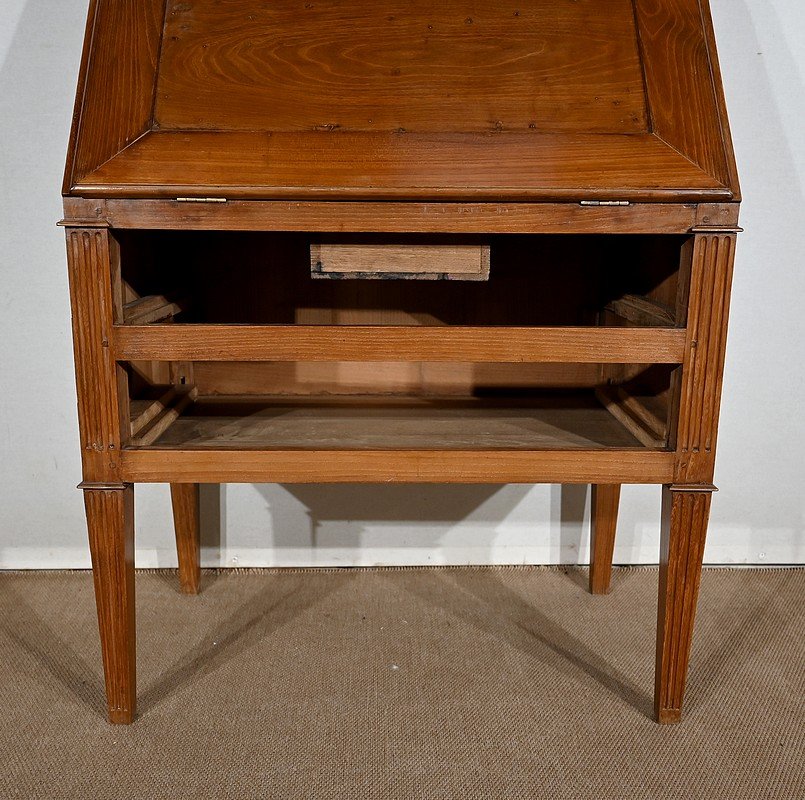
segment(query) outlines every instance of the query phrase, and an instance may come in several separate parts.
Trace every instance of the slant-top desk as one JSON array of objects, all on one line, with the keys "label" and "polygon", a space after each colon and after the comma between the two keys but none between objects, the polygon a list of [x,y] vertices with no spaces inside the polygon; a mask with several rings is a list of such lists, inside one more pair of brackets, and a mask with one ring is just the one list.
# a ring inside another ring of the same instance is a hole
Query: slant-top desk
[{"label": "slant-top desk", "polygon": [[351,0],[182,0],[92,0],[64,187],[83,473],[110,720],[127,724],[135,714],[133,485],[145,481],[171,484],[182,590],[196,593],[199,582],[199,484],[235,482],[342,482],[580,483],[593,485],[591,591],[604,594],[609,586],[620,486],[626,482],[663,485],[655,707],[659,722],[680,717],[711,496],[739,192],[707,0],[518,0],[512,2]]}]

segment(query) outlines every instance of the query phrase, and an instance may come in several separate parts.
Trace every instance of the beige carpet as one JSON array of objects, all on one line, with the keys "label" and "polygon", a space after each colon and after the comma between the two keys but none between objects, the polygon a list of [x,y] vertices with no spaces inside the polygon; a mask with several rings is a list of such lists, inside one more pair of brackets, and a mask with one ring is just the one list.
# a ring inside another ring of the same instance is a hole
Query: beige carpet
[{"label": "beige carpet", "polygon": [[805,570],[705,571],[683,724],[662,728],[650,721],[657,571],[619,570],[611,596],[595,599],[584,591],[585,573],[533,568],[269,572],[206,574],[201,597],[180,597],[172,573],[138,573],[140,716],[133,727],[109,727],[104,720],[101,670],[90,575],[83,573],[0,574],[0,797],[33,799],[190,798],[358,800],[362,798],[464,799],[747,798],[805,799]]}]

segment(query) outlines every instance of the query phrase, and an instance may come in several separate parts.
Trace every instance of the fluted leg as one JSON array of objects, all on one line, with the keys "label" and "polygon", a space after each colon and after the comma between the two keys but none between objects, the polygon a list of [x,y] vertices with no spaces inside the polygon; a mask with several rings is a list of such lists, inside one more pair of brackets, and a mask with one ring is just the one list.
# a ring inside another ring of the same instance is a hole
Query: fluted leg
[{"label": "fluted leg", "polygon": [[118,487],[83,487],[93,568],[94,583],[104,669],[109,721],[118,724],[132,723],[136,709],[136,651],[135,628],[134,547],[134,517],[133,486],[129,484]]},{"label": "fluted leg", "polygon": [[655,712],[658,723],[672,723],[680,720],[686,681],[712,491],[712,487],[703,488],[664,486],[663,497],[655,684]]}]

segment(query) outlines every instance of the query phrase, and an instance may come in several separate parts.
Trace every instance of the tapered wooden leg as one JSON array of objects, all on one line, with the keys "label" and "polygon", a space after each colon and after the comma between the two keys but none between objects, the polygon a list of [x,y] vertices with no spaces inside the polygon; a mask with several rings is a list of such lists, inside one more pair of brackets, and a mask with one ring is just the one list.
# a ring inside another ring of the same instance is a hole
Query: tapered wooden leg
[{"label": "tapered wooden leg", "polygon": [[200,532],[199,509],[199,484],[171,484],[171,493],[178,558],[180,587],[184,594],[198,594],[200,585]]},{"label": "tapered wooden leg", "polygon": [[129,484],[118,487],[84,488],[84,493],[103,661],[109,721],[118,724],[132,723],[136,710],[136,649],[135,626],[134,549],[134,519],[133,486]]},{"label": "tapered wooden leg", "polygon": [[658,723],[679,722],[686,681],[711,498],[712,488],[700,489],[666,486],[663,490],[663,498],[655,685],[655,712]]},{"label": "tapered wooden leg", "polygon": [[610,587],[612,566],[620,492],[621,488],[619,484],[611,485],[593,485],[591,499],[591,545],[589,589],[592,594],[608,594]]}]

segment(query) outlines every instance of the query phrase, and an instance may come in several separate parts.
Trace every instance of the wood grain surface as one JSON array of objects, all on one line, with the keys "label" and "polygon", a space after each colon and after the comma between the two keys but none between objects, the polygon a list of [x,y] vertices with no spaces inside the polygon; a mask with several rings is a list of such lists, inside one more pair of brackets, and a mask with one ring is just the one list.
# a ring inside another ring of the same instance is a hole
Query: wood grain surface
[{"label": "wood grain surface", "polygon": [[559,233],[566,234],[599,233],[627,234],[638,233],[686,233],[697,224],[697,208],[709,208],[708,204],[643,203],[624,206],[584,206],[577,203],[543,203],[359,202],[234,200],[223,203],[190,203],[167,199],[105,199],[65,198],[65,224],[72,220],[120,229],[148,229],[240,231],[315,231],[326,233],[358,231],[399,233],[416,231],[422,233]]},{"label": "wood grain surface", "polygon": [[267,199],[400,199],[515,201],[520,200],[648,200],[685,202],[730,200],[732,192],[673,148],[652,134],[613,135],[500,132],[496,133],[394,133],[339,131],[257,132],[157,131],[144,135],[117,156],[74,183],[74,192],[87,196],[134,197],[217,197]]},{"label": "wood grain surface", "polygon": [[654,484],[670,481],[673,469],[673,452],[634,450],[518,451],[501,450],[493,451],[330,450],[326,451],[298,450],[174,450],[132,449],[122,453],[122,470],[127,479],[135,482],[234,483],[495,483],[639,483]]},{"label": "wood grain surface", "polygon": [[591,528],[589,589],[592,594],[608,594],[610,589],[613,556],[621,487],[617,484],[593,484],[591,494]]},{"label": "wood grain surface", "polygon": [[109,347],[115,310],[112,282],[113,271],[117,272],[119,265],[117,249],[106,230],[69,229],[67,233],[67,249],[71,304],[74,354],[83,476],[86,481],[116,481],[117,460],[122,442],[127,438],[129,427],[128,392],[124,373],[116,364]]},{"label": "wood grain surface", "polygon": [[681,380],[676,444],[678,449],[677,481],[681,483],[711,483],[714,475],[717,436],[727,337],[729,308],[736,240],[735,234],[702,234],[695,237],[687,328],[686,358]]},{"label": "wood grain surface", "polygon": [[201,546],[200,537],[200,519],[199,488],[198,484],[186,484],[172,483],[170,487],[179,570],[179,580],[182,594],[198,594],[200,585]]},{"label": "wood grain surface", "polygon": [[287,397],[278,398],[238,397],[200,398],[148,446],[157,448],[208,449],[408,450],[539,450],[560,449],[639,448],[641,444],[602,407],[589,392],[548,392],[530,397],[466,398],[345,397],[341,398]]},{"label": "wood grain surface", "polygon": [[647,123],[643,82],[630,0],[526,0],[516,3],[477,3],[464,0],[412,0],[403,4],[390,0],[319,0],[305,4],[292,0],[259,4],[249,0],[169,2],[154,119],[161,129],[272,130],[344,130],[473,131],[522,130],[623,133],[645,132]]},{"label": "wood grain surface", "polygon": [[718,99],[722,89],[714,78],[718,67],[714,49],[710,46],[699,0],[634,0],[644,61],[651,118],[651,129],[658,135],[722,183],[731,187],[734,197],[739,198],[739,190],[730,147],[725,143],[728,132],[725,113],[721,114]]},{"label": "wood grain surface", "polygon": [[690,490],[683,486],[663,486],[663,495],[660,556],[660,568],[655,683],[655,713],[658,723],[674,723],[680,720],[687,675],[707,527],[713,487]]},{"label": "wood grain surface", "polygon": [[136,710],[136,647],[134,561],[134,491],[131,484],[118,487],[93,488],[85,485],[84,497],[92,562],[97,612],[101,640],[109,721],[118,724],[132,723]]},{"label": "wood grain surface", "polygon": [[194,362],[195,384],[201,395],[291,395],[295,397],[310,395],[403,395],[408,397],[425,396],[472,396],[490,389],[514,393],[528,389],[545,388],[593,388],[600,380],[600,364],[557,364],[430,362],[205,362]]},{"label": "wood grain surface", "polygon": [[66,194],[115,197],[225,196],[230,198],[508,200],[621,199],[682,202],[738,199],[739,191],[707,0],[529,0],[516,6],[453,0],[437,4],[419,0],[401,6],[388,0],[366,5],[356,0],[254,4],[248,0],[127,3],[97,0],[92,4],[64,190]]},{"label": "wood grain surface", "polygon": [[155,85],[166,0],[151,0],[125,1],[93,0],[90,7],[82,68],[78,89],[64,186],[65,192],[78,176],[85,174],[115,155],[151,128]]},{"label": "wood grain surface", "polygon": [[328,275],[346,277],[423,278],[427,277],[472,280],[487,280],[489,276],[490,260],[490,249],[488,245],[459,244],[438,244],[418,245],[394,243],[379,244],[336,243],[323,241],[310,244],[311,276]]},{"label": "wood grain surface", "polygon": [[150,326],[114,326],[113,346],[115,355],[119,360],[256,361],[345,361],[356,360],[512,362],[663,363],[681,363],[685,338],[685,330],[669,329],[559,327],[555,328],[427,326],[325,325],[154,325]]}]

